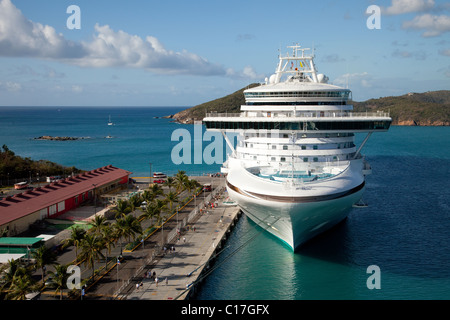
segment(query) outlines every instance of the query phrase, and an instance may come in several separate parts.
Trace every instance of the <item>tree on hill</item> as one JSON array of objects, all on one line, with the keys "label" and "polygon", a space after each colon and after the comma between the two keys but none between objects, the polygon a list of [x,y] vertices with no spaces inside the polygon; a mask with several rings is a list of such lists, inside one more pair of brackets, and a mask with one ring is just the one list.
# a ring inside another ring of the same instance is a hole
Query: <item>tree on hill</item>
[{"label": "tree on hill", "polygon": [[9,183],[13,184],[15,179],[25,179],[30,177],[30,174],[35,179],[38,173],[40,177],[62,175],[69,175],[73,173],[79,173],[83,171],[74,167],[66,167],[56,163],[46,160],[33,160],[28,157],[25,158],[18,156],[4,144],[0,152],[0,184],[5,185]]}]

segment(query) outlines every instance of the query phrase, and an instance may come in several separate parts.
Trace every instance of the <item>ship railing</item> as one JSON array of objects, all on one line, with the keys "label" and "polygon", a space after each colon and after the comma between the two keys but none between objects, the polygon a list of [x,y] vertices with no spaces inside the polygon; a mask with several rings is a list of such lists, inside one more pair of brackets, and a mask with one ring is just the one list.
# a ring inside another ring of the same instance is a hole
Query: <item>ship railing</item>
[{"label": "ship railing", "polygon": [[323,118],[372,118],[374,117],[379,118],[383,118],[390,117],[389,112],[380,111],[374,112],[322,112],[318,111],[314,112],[249,112],[245,111],[240,113],[218,113],[214,112],[206,113],[206,117],[210,117],[217,118],[215,117],[235,118],[239,117],[252,118],[310,118],[314,119]]}]

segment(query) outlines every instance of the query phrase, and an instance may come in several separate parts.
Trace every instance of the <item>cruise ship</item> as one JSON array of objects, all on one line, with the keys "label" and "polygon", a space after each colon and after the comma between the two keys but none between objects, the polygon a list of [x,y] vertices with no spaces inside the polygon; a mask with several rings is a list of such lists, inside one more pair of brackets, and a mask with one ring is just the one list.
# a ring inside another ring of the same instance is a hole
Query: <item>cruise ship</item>
[{"label": "cruise ship", "polygon": [[[235,201],[246,215],[258,225],[283,241],[293,250],[300,248],[305,242],[335,225],[346,218],[352,207],[361,200],[365,187],[365,176],[371,173],[370,165],[366,162],[361,150],[373,132],[386,132],[389,128],[392,120],[386,112],[366,113],[354,113],[349,89],[330,84],[327,77],[317,71],[312,50],[295,45],[288,47],[288,53],[280,55],[276,72],[258,86],[244,90],[245,104],[241,106],[241,112],[234,114],[207,113],[203,121],[206,129],[221,132],[231,151],[221,169],[226,175],[226,185],[230,198]],[[359,146],[355,146],[355,133],[363,133],[364,139]]]}]

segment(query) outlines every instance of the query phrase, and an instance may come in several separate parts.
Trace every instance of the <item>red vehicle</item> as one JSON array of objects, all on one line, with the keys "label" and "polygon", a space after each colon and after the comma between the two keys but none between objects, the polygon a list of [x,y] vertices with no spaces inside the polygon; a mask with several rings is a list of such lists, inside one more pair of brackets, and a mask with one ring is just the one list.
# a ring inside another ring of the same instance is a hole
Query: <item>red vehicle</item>
[{"label": "red vehicle", "polygon": [[161,184],[165,182],[165,180],[161,179],[156,179],[158,180],[154,180],[153,182],[159,184]]}]

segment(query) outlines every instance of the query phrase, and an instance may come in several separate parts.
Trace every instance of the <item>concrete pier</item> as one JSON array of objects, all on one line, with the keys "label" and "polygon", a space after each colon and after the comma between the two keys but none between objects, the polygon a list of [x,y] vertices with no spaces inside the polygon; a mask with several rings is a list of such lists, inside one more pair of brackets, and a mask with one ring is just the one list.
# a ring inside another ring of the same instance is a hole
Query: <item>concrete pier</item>
[{"label": "concrete pier", "polygon": [[[150,266],[143,269],[139,277],[135,277],[131,284],[118,295],[115,299],[130,300],[183,300],[189,298],[196,286],[196,282],[201,276],[203,271],[207,269],[209,261],[214,258],[216,252],[220,250],[222,243],[240,215],[240,210],[237,206],[223,203],[225,192],[216,203],[215,207],[203,210],[195,220],[186,227],[187,231],[181,234],[179,238],[166,245],[166,250],[161,253],[161,257]],[[222,188],[222,184],[215,188]],[[156,280],[152,274],[156,274]],[[171,250],[173,245],[175,251]]]},{"label": "concrete pier", "polygon": [[195,283],[210,260],[214,255],[216,250],[220,250],[219,245],[226,236],[227,232],[232,226],[238,217],[240,210],[235,206],[228,206],[220,205],[216,208],[210,209],[199,218],[195,224],[186,234],[182,235],[179,241],[174,246],[176,250],[171,252],[169,247],[162,258],[158,262],[150,271],[151,274],[156,273],[158,284],[154,278],[143,277],[141,286],[135,288],[132,292],[118,297],[119,299],[136,300],[182,300],[188,298]]}]

